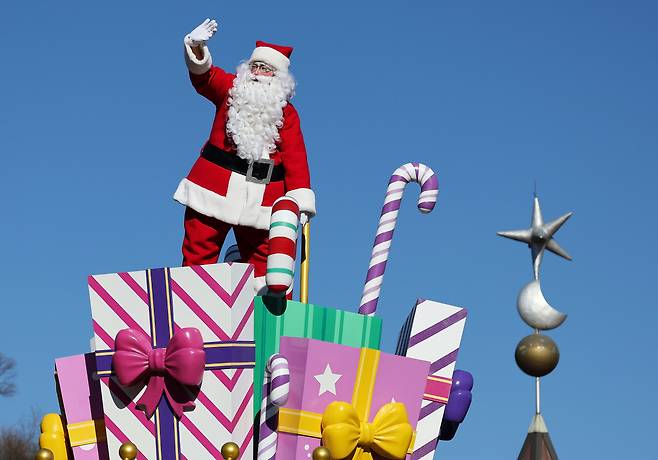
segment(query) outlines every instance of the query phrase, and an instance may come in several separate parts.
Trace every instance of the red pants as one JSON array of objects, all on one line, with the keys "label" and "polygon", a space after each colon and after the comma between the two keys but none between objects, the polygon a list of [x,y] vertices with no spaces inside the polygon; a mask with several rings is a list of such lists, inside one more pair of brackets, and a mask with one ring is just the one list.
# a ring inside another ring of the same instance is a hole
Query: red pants
[{"label": "red pants", "polygon": [[182,248],[183,256],[183,266],[208,264],[217,263],[221,248],[230,229],[233,228],[234,233],[241,257],[243,262],[253,264],[255,268],[255,278],[265,277],[266,271],[266,264],[267,260],[269,231],[241,226],[234,226],[214,218],[199,213],[191,208],[187,207],[184,222],[185,234]]}]

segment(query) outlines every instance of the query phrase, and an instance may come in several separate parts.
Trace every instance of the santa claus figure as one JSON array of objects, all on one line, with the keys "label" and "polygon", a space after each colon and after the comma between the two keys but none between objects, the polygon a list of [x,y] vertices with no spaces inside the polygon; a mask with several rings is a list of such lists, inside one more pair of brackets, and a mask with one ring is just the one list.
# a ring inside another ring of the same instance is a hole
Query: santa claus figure
[{"label": "santa claus figure", "polygon": [[217,30],[217,21],[207,19],[184,38],[185,58],[192,84],[197,92],[211,101],[216,107],[215,117],[209,138],[188,175],[180,183],[173,198],[186,206],[184,225],[183,265],[191,265],[215,263],[228,232],[233,229],[243,262],[254,264],[258,287],[264,286],[268,245],[268,235],[272,204],[277,198],[286,195],[296,199],[302,213],[300,220],[304,222],[315,214],[315,196],[311,189],[306,151],[297,111],[289,101],[294,93],[295,81],[289,69],[292,48],[258,41],[249,60],[239,65],[235,74],[228,73],[213,64],[206,42]]}]

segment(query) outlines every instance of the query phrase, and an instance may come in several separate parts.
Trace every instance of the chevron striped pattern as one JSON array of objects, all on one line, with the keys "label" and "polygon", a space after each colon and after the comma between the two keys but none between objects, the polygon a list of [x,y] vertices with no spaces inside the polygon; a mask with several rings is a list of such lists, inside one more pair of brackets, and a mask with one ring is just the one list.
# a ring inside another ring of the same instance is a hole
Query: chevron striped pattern
[{"label": "chevron striped pattern", "polygon": [[[396,354],[429,361],[431,363],[428,387],[432,386],[436,387],[450,384],[454,370],[467,314],[466,309],[427,300],[419,299],[401,330]],[[422,403],[416,431],[415,448],[410,460],[432,460],[437,447],[439,432],[447,401],[442,398],[433,398],[427,390]]]},{"label": "chevron striped pattern", "polygon": [[[177,328],[194,327],[201,331],[208,357],[210,348],[219,348],[226,341],[253,342],[253,267],[247,264],[234,263],[164,269],[168,276],[166,293],[169,319],[168,325],[153,320],[153,287],[147,271],[129,272],[89,276],[89,287],[97,360],[113,353],[115,336],[122,329],[129,327],[142,329],[149,337],[168,329],[169,337]],[[99,371],[104,409],[109,451],[117,452],[121,444],[128,441],[133,442],[141,452],[137,459],[160,460],[209,460],[221,458],[220,449],[225,442],[232,441],[238,444],[242,452],[251,452],[253,448],[253,364],[236,366],[229,362],[207,364],[201,387],[196,398],[194,411],[186,412],[180,420],[167,416],[164,397],[151,420],[134,406],[144,389],[121,387],[112,374],[104,375]],[[171,440],[160,435],[167,431],[172,432]]]}]

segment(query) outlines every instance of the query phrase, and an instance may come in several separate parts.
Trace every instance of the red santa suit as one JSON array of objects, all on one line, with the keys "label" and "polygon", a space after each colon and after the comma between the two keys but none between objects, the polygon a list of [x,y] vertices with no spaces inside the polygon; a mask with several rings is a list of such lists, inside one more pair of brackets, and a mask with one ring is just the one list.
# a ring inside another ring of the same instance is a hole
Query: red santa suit
[{"label": "red santa suit", "polygon": [[[186,43],[185,55],[191,81],[196,91],[214,103],[216,111],[209,139],[188,175],[180,183],[174,195],[175,200],[187,206],[185,221],[185,239],[183,245],[184,265],[215,263],[227,233],[233,228],[243,261],[255,264],[255,277],[264,277],[266,268],[267,241],[272,205],[275,200],[284,195],[290,196],[298,202],[301,211],[311,216],[315,215],[315,196],[311,189],[307,156],[298,113],[289,102],[283,109],[283,119],[275,149],[265,158],[253,165],[253,171],[243,171],[249,162],[238,157],[236,147],[227,131],[230,91],[237,76],[212,65],[209,49],[204,44],[202,60],[197,58]],[[267,62],[277,69],[287,68],[289,54],[293,49],[258,42],[251,59]]]}]

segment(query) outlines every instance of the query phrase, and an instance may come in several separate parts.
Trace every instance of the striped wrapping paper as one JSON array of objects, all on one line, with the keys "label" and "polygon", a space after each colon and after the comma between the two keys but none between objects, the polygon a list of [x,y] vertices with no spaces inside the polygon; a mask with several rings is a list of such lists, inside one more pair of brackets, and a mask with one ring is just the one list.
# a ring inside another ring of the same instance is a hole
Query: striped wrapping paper
[{"label": "striped wrapping paper", "polygon": [[[255,297],[255,322],[256,360],[255,375],[262,376],[265,370],[265,366],[270,356],[279,352],[279,339],[283,336],[316,339],[359,348],[364,347],[375,349],[380,348],[382,321],[379,317],[362,315],[355,313],[292,301],[287,301],[284,305],[278,298],[268,297]],[[258,385],[254,390],[254,401],[262,401],[261,389]],[[256,417],[260,410],[259,404],[254,404],[254,416]]]},{"label": "striped wrapping paper", "polygon": [[[253,447],[253,376],[254,356],[253,327],[253,266],[246,264],[234,263],[139,271],[90,276],[88,280],[93,322],[96,362],[100,379],[109,452],[117,453],[122,442],[134,442],[140,452],[138,459],[159,460],[208,460],[221,458],[220,447],[228,441],[236,442],[244,454],[241,459],[251,459]],[[203,337],[206,360],[202,383],[195,401],[196,407],[177,420],[165,397],[161,398],[154,415],[150,419],[134,406],[144,390],[140,387],[121,387],[112,371],[111,364],[116,334],[122,329],[133,328],[140,330],[150,337],[154,348],[165,348],[174,331],[184,327],[196,327]]]},{"label": "striped wrapping paper", "polygon": [[[431,363],[427,386],[444,387],[443,394],[448,396],[467,314],[466,309],[423,299],[419,299],[407,319],[400,333],[396,354],[413,358],[426,360]],[[439,432],[448,397],[427,397],[423,399],[420,416],[416,429],[416,447],[411,460],[431,460],[437,447]]]}]

